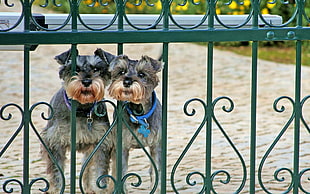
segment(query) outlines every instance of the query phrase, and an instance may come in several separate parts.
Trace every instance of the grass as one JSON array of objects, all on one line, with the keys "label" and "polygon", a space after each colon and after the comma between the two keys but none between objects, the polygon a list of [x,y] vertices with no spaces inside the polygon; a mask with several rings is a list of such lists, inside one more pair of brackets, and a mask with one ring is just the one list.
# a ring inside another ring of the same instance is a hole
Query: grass
[{"label": "grass", "polygon": [[[258,53],[258,58],[260,59],[286,64],[295,64],[296,60],[296,54],[295,47],[293,46],[259,46]],[[232,52],[245,56],[250,56],[252,55],[252,51],[251,46],[216,46],[215,48],[222,50],[232,51]],[[310,54],[309,49],[305,48],[303,48],[302,53],[302,65],[310,66]]]}]

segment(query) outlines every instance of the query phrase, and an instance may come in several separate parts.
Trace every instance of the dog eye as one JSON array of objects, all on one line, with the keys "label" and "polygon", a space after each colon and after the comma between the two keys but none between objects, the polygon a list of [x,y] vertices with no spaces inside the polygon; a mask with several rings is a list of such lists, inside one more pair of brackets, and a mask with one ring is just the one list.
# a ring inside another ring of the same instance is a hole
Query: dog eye
[{"label": "dog eye", "polygon": [[76,66],[76,72],[80,72],[80,70],[81,70],[79,66]]},{"label": "dog eye", "polygon": [[146,73],[140,72],[138,73],[138,77],[143,78],[147,75],[144,74]]},{"label": "dog eye", "polygon": [[127,72],[123,71],[119,71],[118,75],[119,73],[119,75],[123,75]]},{"label": "dog eye", "polygon": [[100,70],[100,69],[95,67],[93,70],[95,72],[101,71]]}]

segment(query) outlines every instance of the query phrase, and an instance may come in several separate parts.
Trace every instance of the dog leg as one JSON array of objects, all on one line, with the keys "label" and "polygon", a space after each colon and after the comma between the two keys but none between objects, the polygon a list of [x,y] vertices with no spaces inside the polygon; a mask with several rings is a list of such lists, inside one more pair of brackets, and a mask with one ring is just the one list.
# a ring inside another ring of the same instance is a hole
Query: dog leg
[{"label": "dog leg", "polygon": [[[122,177],[127,174],[128,168],[128,162],[129,150],[127,149],[123,149],[122,156]],[[112,175],[115,180],[117,175],[117,170],[118,170],[116,166],[117,166],[116,161],[116,150],[113,150],[111,154],[112,162]],[[113,193],[115,190],[116,185],[115,184],[113,188],[113,184],[109,184],[108,194],[109,193]],[[124,183],[124,188],[123,188],[125,193],[128,193],[126,185]]]},{"label": "dog leg", "polygon": [[[154,161],[156,165],[156,167],[158,171],[158,182],[157,191],[160,191],[161,181],[161,156],[162,152],[161,150],[161,146],[162,145],[158,144],[150,148],[150,152],[151,156]],[[155,183],[155,174],[153,170],[153,169],[152,165],[149,170],[150,174],[151,183],[151,187],[153,187]]]},{"label": "dog leg", "polygon": [[[93,175],[91,167],[93,166],[94,162],[94,158],[92,158],[87,165],[86,164],[85,170],[82,177],[83,187],[86,193],[87,194],[95,194],[95,193],[92,186],[92,173]],[[92,146],[88,148],[87,151],[84,152],[83,160],[83,164],[84,166],[85,162],[88,158],[94,147]],[[96,184],[94,183],[93,183],[94,186]]]},{"label": "dog leg", "polygon": [[[129,153],[129,149],[123,148],[122,157],[122,176],[125,176],[127,174],[128,170],[128,161]],[[126,185],[126,181],[123,186],[124,192],[127,193],[128,193],[127,187]]]},{"label": "dog leg", "polygon": [[[96,176],[96,182],[99,177],[104,175],[108,175],[109,171],[111,156],[111,150],[107,150],[107,148],[104,148],[106,147],[102,145],[97,151],[94,156],[94,159],[96,164],[95,168]],[[108,193],[108,188],[109,184],[112,184],[109,178],[104,178],[99,182],[101,187],[99,193]]]},{"label": "dog leg", "polygon": [[[50,186],[49,190],[45,193],[52,194],[59,194],[60,191],[62,186],[62,178],[61,173],[54,162],[52,160],[45,148],[42,148],[42,156],[43,160],[45,160],[47,164],[47,173],[49,178],[48,178]],[[58,146],[60,147],[56,146],[52,149],[50,150],[61,169],[63,171],[64,171],[66,155],[66,148],[64,147]]]}]

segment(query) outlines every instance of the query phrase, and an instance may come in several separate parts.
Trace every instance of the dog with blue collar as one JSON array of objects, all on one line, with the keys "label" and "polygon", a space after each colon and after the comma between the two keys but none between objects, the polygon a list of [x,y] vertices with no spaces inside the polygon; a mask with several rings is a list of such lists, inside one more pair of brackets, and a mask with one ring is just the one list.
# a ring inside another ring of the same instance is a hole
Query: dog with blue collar
[{"label": "dog with blue collar", "polygon": [[[149,169],[152,184],[152,188],[156,187],[155,180],[160,181],[161,157],[161,143],[162,121],[162,106],[154,90],[157,86],[159,82],[159,78],[157,74],[162,70],[162,62],[159,61],[147,56],[142,56],[140,60],[134,60],[130,59],[125,55],[118,56],[110,63],[109,70],[111,74],[111,84],[108,89],[110,96],[119,101],[123,101],[125,105],[123,114],[122,116],[118,115],[118,118],[123,118],[124,123],[123,124],[122,136],[123,154],[122,158],[123,166],[122,172],[124,177],[126,175],[128,168],[128,158],[130,149],[136,149],[149,146],[150,154],[156,166],[158,176],[154,176],[154,166],[151,165],[150,170]],[[116,164],[115,151],[112,151],[112,175],[116,177]],[[160,182],[156,188],[160,188]],[[134,135],[138,138],[138,142],[134,136]],[[127,193],[126,187],[124,192]]]}]

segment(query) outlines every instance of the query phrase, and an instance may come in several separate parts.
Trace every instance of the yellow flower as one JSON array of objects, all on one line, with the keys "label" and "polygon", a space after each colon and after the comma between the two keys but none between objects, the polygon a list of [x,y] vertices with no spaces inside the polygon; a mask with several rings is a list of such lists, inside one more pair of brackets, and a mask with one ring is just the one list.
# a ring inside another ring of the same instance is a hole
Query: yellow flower
[{"label": "yellow flower", "polygon": [[238,6],[238,4],[234,1],[232,1],[230,5],[229,3],[229,8],[232,9],[236,9]]},{"label": "yellow flower", "polygon": [[271,3],[267,2],[267,6],[266,4],[267,8],[272,9],[274,6],[275,8],[276,3]]},{"label": "yellow flower", "polygon": [[218,8],[217,7],[216,12],[217,15],[221,14],[221,10]]},{"label": "yellow flower", "polygon": [[244,0],[243,5],[247,7],[249,7],[251,3],[251,1],[249,0]]},{"label": "yellow flower", "polygon": [[269,12],[267,8],[263,8],[265,9],[262,9],[261,13],[264,14],[269,14]]},{"label": "yellow flower", "polygon": [[100,5],[98,1],[97,1],[94,6],[95,7],[100,7]]},{"label": "yellow flower", "polygon": [[162,4],[160,0],[159,0],[155,3],[155,7],[157,10],[161,10],[162,8]]},{"label": "yellow flower", "polygon": [[184,11],[188,10],[189,4],[189,3],[184,4],[186,5],[180,6],[181,5],[176,6],[175,10],[178,11]]},{"label": "yellow flower", "polygon": [[85,0],[84,3],[88,5],[93,3],[93,0]]},{"label": "yellow flower", "polygon": [[126,6],[127,8],[131,9],[135,8],[135,5],[131,4],[132,3],[127,3]]}]

